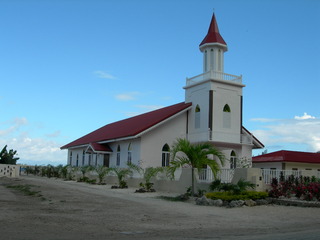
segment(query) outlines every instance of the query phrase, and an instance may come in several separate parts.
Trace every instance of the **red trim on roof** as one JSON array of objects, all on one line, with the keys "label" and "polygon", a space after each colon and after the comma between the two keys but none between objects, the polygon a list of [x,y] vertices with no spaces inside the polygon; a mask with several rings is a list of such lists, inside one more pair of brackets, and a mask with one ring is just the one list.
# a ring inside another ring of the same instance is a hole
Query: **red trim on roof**
[{"label": "red trim on roof", "polygon": [[199,46],[201,46],[208,43],[219,43],[224,45],[228,45],[226,43],[220,34],[219,31],[218,25],[214,14],[213,14],[211,22],[209,27],[208,32],[204,39],[202,41]]},{"label": "red trim on roof", "polygon": [[174,115],[190,107],[193,103],[186,103],[182,102],[177,104],[166,107],[153,111],[130,118],[109,124],[102,127],[74,141],[68,144],[61,147],[61,149],[66,149],[72,147],[84,145],[91,143],[95,143],[110,140],[128,137],[133,137],[142,132],[150,128]]},{"label": "red trim on roof", "polygon": [[297,151],[288,151],[282,150],[275,152],[261,155],[253,157],[252,160],[253,163],[272,162],[293,162],[308,163],[312,163],[319,164],[320,162],[320,153],[301,152]]}]

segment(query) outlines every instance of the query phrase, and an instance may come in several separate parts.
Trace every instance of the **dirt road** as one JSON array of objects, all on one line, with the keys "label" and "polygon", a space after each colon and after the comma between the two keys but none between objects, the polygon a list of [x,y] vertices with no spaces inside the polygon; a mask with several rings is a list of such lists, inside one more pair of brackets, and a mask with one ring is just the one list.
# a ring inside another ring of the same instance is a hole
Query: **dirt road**
[{"label": "dirt road", "polygon": [[[271,205],[265,206],[234,208],[230,209],[210,206],[198,206],[191,202],[185,203],[167,201],[154,197],[159,194],[166,195],[166,193],[153,193],[143,194],[133,193],[135,189],[110,189],[110,185],[102,186],[37,177],[26,176],[16,179],[0,178],[0,239],[14,240],[19,239],[31,239],[35,240],[50,239],[54,240],[63,239],[320,239],[320,208],[312,208],[290,207]],[[37,192],[36,196],[28,196],[12,188],[7,188],[8,185],[21,186],[26,184],[32,185],[31,190]]]}]

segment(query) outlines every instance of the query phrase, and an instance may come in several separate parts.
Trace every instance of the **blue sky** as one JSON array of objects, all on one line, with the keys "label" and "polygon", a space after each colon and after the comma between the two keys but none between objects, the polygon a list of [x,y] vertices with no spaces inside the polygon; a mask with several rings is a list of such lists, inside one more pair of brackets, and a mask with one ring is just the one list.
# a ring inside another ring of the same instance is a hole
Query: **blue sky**
[{"label": "blue sky", "polygon": [[[280,150],[320,151],[320,113],[319,98],[320,76],[320,1],[314,0],[245,0],[241,1],[223,0],[170,1],[118,0],[111,1],[95,0],[0,0],[0,27],[1,31],[0,50],[0,79],[1,83],[0,100],[0,147],[5,145],[18,151],[20,163],[39,164],[67,164],[66,152],[58,148],[106,124],[161,107],[184,101],[184,89],[185,79],[202,73],[202,55],[197,47],[207,32],[214,9],[221,34],[228,45],[228,50],[225,54],[225,73],[243,75],[244,89],[244,103],[243,122],[245,127],[256,135],[265,145],[268,152]],[[259,154],[261,149],[253,154]]]}]

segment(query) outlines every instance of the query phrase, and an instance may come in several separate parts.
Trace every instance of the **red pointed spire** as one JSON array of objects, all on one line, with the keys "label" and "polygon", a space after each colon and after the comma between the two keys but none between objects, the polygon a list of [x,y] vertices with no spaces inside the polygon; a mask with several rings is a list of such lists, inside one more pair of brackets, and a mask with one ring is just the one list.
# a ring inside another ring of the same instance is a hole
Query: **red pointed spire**
[{"label": "red pointed spire", "polygon": [[215,17],[214,12],[213,14],[210,26],[209,27],[208,32],[204,39],[203,40],[200,44],[199,46],[201,46],[208,43],[219,43],[224,45],[228,45],[226,43],[220,34],[219,31],[218,25]]}]

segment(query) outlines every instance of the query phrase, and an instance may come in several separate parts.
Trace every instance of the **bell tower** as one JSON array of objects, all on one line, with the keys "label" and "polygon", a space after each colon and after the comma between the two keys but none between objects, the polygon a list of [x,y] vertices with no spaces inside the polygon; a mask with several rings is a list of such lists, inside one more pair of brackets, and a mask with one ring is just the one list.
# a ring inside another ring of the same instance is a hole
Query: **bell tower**
[{"label": "bell tower", "polygon": [[214,14],[213,14],[211,22],[207,34],[200,44],[199,46],[200,50],[203,54],[203,73],[207,72],[211,70],[218,72],[224,72],[224,54],[227,50],[227,45],[226,43],[220,34],[216,19]]},{"label": "bell tower", "polygon": [[223,38],[220,34],[215,15],[213,13],[208,32],[200,44],[199,48],[203,55],[203,73],[196,76],[186,79],[185,94],[185,102],[192,102],[192,108],[189,112],[188,119],[188,139],[192,142],[210,141],[217,146],[236,145],[241,145],[242,117],[242,89],[245,85],[242,84],[242,76],[231,75],[224,72],[224,54],[227,50],[227,45]]}]

